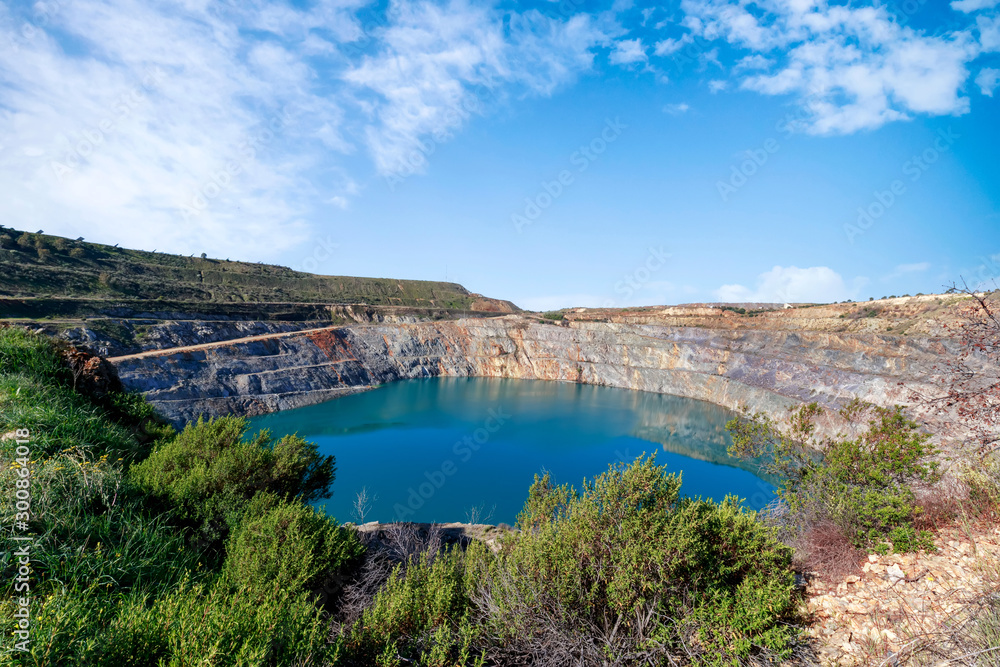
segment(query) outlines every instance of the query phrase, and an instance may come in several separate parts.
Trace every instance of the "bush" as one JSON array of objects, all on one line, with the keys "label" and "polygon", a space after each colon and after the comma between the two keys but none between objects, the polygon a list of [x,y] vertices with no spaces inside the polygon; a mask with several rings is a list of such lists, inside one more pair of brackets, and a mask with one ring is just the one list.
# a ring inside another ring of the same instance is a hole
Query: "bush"
[{"label": "bush", "polygon": [[855,546],[873,552],[886,553],[891,547],[901,553],[932,547],[931,535],[914,527],[920,511],[913,486],[917,484],[931,484],[940,479],[937,463],[930,459],[937,452],[928,441],[931,436],[920,432],[918,424],[905,417],[902,407],[884,408],[854,400],[839,413],[852,424],[865,424],[864,432],[854,440],[842,435],[820,441],[814,437],[814,420],[823,410],[814,402],[792,412],[789,425],[783,429],[762,413],[751,414],[747,412],[726,424],[733,437],[732,455],[748,458],[772,457],[767,470],[784,478],[784,488],[778,493],[805,527],[828,521],[839,527]]},{"label": "bush", "polygon": [[325,665],[329,656],[326,621],[306,593],[279,591],[263,605],[257,596],[212,583],[184,580],[174,589],[156,599],[143,595],[129,595],[110,600],[95,586],[36,600],[37,610],[32,633],[32,652],[19,656],[18,664],[44,666],[57,664],[154,666],[159,665],[211,665],[215,667],[255,665]]},{"label": "bush", "polygon": [[266,491],[282,498],[296,498],[305,503],[329,497],[335,474],[335,457],[319,455],[316,445],[293,435],[286,436],[275,442],[266,430],[245,441],[249,422],[244,418],[222,417],[189,425],[172,440],[160,446],[143,462],[132,468],[133,478],[144,491],[163,500],[175,515],[194,525],[202,525],[212,539],[224,537],[228,527],[238,522],[249,501],[259,492]]},{"label": "bush", "polygon": [[395,666],[411,660],[428,667],[446,667],[469,664],[474,654],[473,644],[480,633],[470,623],[469,587],[475,584],[467,580],[464,554],[456,549],[439,554],[425,552],[405,565],[401,564],[394,569],[389,579],[359,620],[338,639],[337,646],[343,664]]},{"label": "bush", "polygon": [[505,543],[496,567],[506,573],[491,580],[511,582],[490,591],[499,609],[510,611],[493,616],[494,629],[513,640],[524,631],[524,612],[529,609],[557,609],[568,623],[565,636],[585,633],[587,628],[597,628],[605,641],[604,651],[623,660],[633,652],[659,646],[676,655],[693,646],[700,647],[695,661],[711,665],[733,662],[762,651],[781,656],[789,656],[798,631],[790,624],[797,613],[790,551],[733,497],[720,504],[680,496],[681,477],[668,473],[651,457],[627,467],[613,467],[578,492],[566,486],[553,486],[548,476],[536,480],[519,520],[520,536]]},{"label": "bush", "polygon": [[470,664],[487,656],[496,664],[666,664],[677,660],[697,664],[735,664],[755,657],[788,658],[793,652],[798,634],[791,550],[776,540],[772,532],[731,498],[720,504],[679,496],[680,477],[669,474],[651,458],[608,470],[578,492],[567,486],[554,486],[548,476],[536,479],[519,520],[520,531],[507,535],[497,555],[481,544],[473,542],[465,553],[451,551],[437,557],[427,554],[398,566],[373,603],[340,642],[346,664],[401,664],[401,659],[428,665]]},{"label": "bush", "polygon": [[[0,434],[19,427],[31,430],[32,546],[32,618],[30,651],[0,653],[0,665],[155,665],[160,664],[271,665],[328,663],[328,623],[308,586],[323,586],[361,551],[356,537],[298,501],[327,495],[334,471],[332,457],[319,456],[314,446],[292,436],[273,444],[265,433],[246,443],[240,441],[246,425],[242,419],[199,424],[156,448],[158,459],[126,468],[130,460],[145,456],[145,441],[168,432],[148,425],[157,415],[141,396],[111,392],[100,399],[77,393],[56,346],[50,340],[13,327],[0,328]],[[235,522],[227,560],[216,570],[212,561],[217,552],[199,542],[170,505],[172,492],[196,510],[210,504],[214,494],[241,504],[216,504],[246,523]],[[0,626],[15,628],[15,558],[0,559]],[[11,526],[19,464],[0,467],[0,521]],[[14,440],[2,440],[0,455],[14,461]],[[161,508],[146,493],[157,488]],[[248,495],[265,490],[248,506]]]},{"label": "bush", "polygon": [[1000,518],[1000,456],[996,453],[991,453],[964,470],[962,477],[968,492],[968,500],[966,504],[975,516],[994,519]]},{"label": "bush", "polygon": [[319,511],[298,502],[281,501],[275,495],[260,493],[251,503],[244,521],[228,540],[222,578],[234,588],[246,587],[259,593],[263,599],[268,599],[283,589],[316,591],[331,583],[332,578],[359,558],[364,550],[354,531],[340,527]]},{"label": "bush", "polygon": [[145,444],[173,433],[172,429],[157,417],[152,407],[139,395],[112,391],[98,400],[74,391],[72,374],[49,339],[15,327],[0,328],[0,393],[8,398],[0,406],[0,433],[16,428],[28,428],[32,433],[32,450],[35,457],[52,457],[70,447],[87,460],[97,460],[104,454],[114,462],[120,458],[127,464],[136,457],[145,456]]},{"label": "bush", "polygon": [[564,313],[557,311],[551,311],[543,313],[542,318],[546,319],[558,321],[564,319]]}]

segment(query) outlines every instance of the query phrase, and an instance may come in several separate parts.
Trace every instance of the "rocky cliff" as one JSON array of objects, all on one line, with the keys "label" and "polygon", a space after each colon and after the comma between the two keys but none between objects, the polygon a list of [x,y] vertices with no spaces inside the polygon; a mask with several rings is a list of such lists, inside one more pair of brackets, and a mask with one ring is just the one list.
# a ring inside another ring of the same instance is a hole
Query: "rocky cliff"
[{"label": "rocky cliff", "polygon": [[[777,417],[800,402],[815,401],[833,408],[855,396],[880,404],[909,403],[914,392],[934,393],[937,361],[955,352],[955,342],[947,338],[847,331],[781,330],[772,328],[675,326],[628,321],[611,322],[580,319],[553,324],[516,314],[500,317],[433,322],[356,324],[219,342],[171,350],[159,350],[112,359],[125,386],[142,392],[175,422],[224,413],[255,414],[301,406],[401,379],[440,376],[476,376],[581,382],[696,398],[734,409],[744,404]],[[828,421],[824,428],[837,429],[836,421]]]}]

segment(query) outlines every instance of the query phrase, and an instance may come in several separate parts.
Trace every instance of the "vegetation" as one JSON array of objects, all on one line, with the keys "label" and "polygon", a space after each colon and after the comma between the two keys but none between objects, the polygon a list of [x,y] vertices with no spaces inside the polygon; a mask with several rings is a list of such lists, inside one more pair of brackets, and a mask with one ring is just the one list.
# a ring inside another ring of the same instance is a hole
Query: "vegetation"
[{"label": "vegetation", "polygon": [[333,456],[320,456],[315,445],[291,434],[274,442],[266,430],[247,440],[248,421],[240,418],[223,417],[218,419],[190,424],[178,435],[158,448],[149,458],[133,467],[131,476],[138,488],[161,503],[179,521],[198,527],[211,539],[222,539],[233,525],[240,523],[250,500],[261,492],[282,499],[292,498],[305,503],[328,497],[335,477],[335,462]]},{"label": "vegetation", "polygon": [[[786,481],[779,494],[794,517],[788,523],[808,529],[826,523],[833,524],[855,547],[884,554],[891,548],[901,553],[932,547],[930,533],[916,529],[916,521],[921,511],[916,501],[914,486],[932,484],[940,478],[938,463],[932,460],[935,450],[928,441],[931,436],[920,432],[918,424],[906,418],[901,407],[883,408],[854,400],[839,412],[850,424],[863,425],[863,432],[854,439],[843,435],[819,441],[814,437],[815,419],[823,411],[815,402],[792,411],[787,428],[781,428],[763,413],[750,414],[748,410],[726,425],[733,437],[732,455],[754,459],[767,454],[769,471],[778,474]],[[821,458],[814,452],[824,452]]]},{"label": "vegetation", "polygon": [[399,664],[397,656],[426,665],[473,664],[476,660],[499,664],[677,664],[734,665],[751,658],[788,658],[797,646],[796,603],[790,551],[733,497],[720,504],[681,497],[680,478],[648,458],[611,468],[580,490],[553,485],[549,477],[535,478],[516,531],[506,536],[497,554],[479,544],[431,558],[425,553],[397,566],[365,612],[342,638],[341,649],[351,664]]},{"label": "vegetation", "polygon": [[545,319],[557,321],[563,320],[565,317],[564,313],[560,311],[550,311],[542,313],[542,317]]},{"label": "vegetation", "polygon": [[[31,642],[28,654],[4,652],[0,664],[63,665],[88,664],[156,665],[161,664],[322,664],[328,656],[328,625],[311,589],[350,566],[361,550],[355,535],[303,504],[302,499],[324,496],[332,479],[332,463],[291,437],[272,446],[259,439],[237,443],[228,438],[244,424],[222,420],[191,426],[179,436],[155,418],[148,404],[139,397],[112,392],[104,396],[85,396],[73,388],[73,375],[50,340],[10,327],[0,329],[0,435],[18,429],[30,430],[30,461],[18,460],[14,439],[1,439],[0,499],[5,526],[14,524],[16,482],[25,463],[30,471],[31,514],[26,533],[35,535],[31,545]],[[219,559],[186,518],[216,517],[228,500],[260,483],[260,487],[238,519]],[[7,634],[14,625],[16,560],[8,553],[0,564],[5,589],[0,608],[0,620]],[[232,476],[249,462],[265,462],[265,472],[248,482]],[[152,459],[173,468],[153,476],[141,461],[152,448]],[[212,452],[219,456],[208,463],[191,453]]]},{"label": "vegetation", "polygon": [[953,411],[965,426],[971,430],[980,457],[1000,448],[1000,412],[996,409],[1000,398],[1000,323],[1000,291],[982,293],[964,285],[960,288],[954,285],[949,292],[965,295],[971,302],[954,332],[961,346],[959,356],[945,361],[943,369],[950,381],[943,396],[930,399],[939,414],[948,414]]},{"label": "vegetation", "polygon": [[75,307],[89,306],[90,313],[124,299],[184,304],[187,310],[201,303],[203,312],[214,304],[234,305],[271,303],[300,304],[359,303],[469,310],[477,297],[455,283],[319,275],[299,272],[280,266],[197,257],[185,257],[161,253],[132,250],[41,234],[33,234],[5,228],[0,235],[0,271],[4,276],[0,297],[45,299],[47,303],[17,316],[42,317],[53,312],[63,316],[80,314],[65,304],[57,304],[52,300],[73,299]]}]

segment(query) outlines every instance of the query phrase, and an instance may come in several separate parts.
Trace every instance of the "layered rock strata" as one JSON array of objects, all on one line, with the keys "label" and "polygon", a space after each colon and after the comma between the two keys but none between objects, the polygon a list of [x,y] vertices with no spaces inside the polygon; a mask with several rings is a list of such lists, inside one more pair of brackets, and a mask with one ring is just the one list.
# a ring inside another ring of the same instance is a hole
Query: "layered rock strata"
[{"label": "layered rock strata", "polygon": [[[141,391],[172,420],[179,423],[203,415],[235,414],[250,415],[307,405],[401,379],[441,376],[469,376],[569,381],[671,394],[704,400],[732,409],[745,405],[778,417],[801,402],[815,401],[833,408],[856,396],[878,404],[909,403],[915,393],[934,394],[937,363],[957,350],[951,339],[862,333],[725,329],[582,321],[549,324],[514,314],[495,318],[394,324],[360,324],[269,335],[114,358],[121,379],[128,388]],[[835,421],[823,426],[836,429]]]}]

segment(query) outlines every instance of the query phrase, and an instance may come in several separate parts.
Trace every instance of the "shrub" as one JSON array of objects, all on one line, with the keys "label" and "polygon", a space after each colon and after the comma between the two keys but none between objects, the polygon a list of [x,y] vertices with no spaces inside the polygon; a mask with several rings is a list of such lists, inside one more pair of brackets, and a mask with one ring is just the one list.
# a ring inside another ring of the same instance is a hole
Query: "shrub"
[{"label": "shrub", "polygon": [[[175,584],[186,568],[195,566],[198,554],[186,548],[184,535],[162,518],[148,515],[117,464],[104,456],[93,460],[74,450],[49,458],[35,461],[31,467],[32,489],[32,520],[29,527],[35,534],[32,547],[33,595],[42,596],[79,585],[98,584],[108,596],[134,589],[150,591]],[[17,468],[5,468],[0,473],[0,482],[4,489],[13,489]],[[13,581],[16,562],[10,559],[0,570],[5,581]],[[14,509],[13,494],[3,493],[5,524],[13,521],[6,508]]]},{"label": "shrub", "polygon": [[555,486],[548,476],[536,479],[519,520],[520,531],[505,536],[498,554],[473,541],[466,552],[426,553],[398,566],[369,608],[339,641],[344,665],[417,663],[428,665],[469,664],[488,656],[494,664],[668,664],[679,660],[691,664],[736,664],[754,657],[790,657],[798,635],[791,550],[776,540],[772,532],[731,498],[720,504],[679,496],[680,479],[648,459],[612,468],[578,491],[567,486]]},{"label": "shrub", "polygon": [[968,501],[967,505],[976,515],[986,518],[997,518],[1000,514],[1000,458],[997,453],[992,453],[984,457],[973,466],[969,466],[963,473],[962,477],[968,492]]},{"label": "shrub", "polygon": [[[160,457],[154,465],[137,464],[140,476],[125,472],[130,458],[144,456],[144,439],[167,431],[143,430],[156,415],[142,397],[113,391],[100,400],[75,392],[58,350],[50,340],[12,327],[0,328],[0,434],[15,428],[31,429],[32,518],[32,616],[30,652],[0,654],[0,665],[127,665],[188,664],[243,665],[325,664],[328,660],[328,624],[307,585],[322,585],[359,551],[358,539],[310,508],[287,498],[314,498],[326,493],[333,476],[333,458],[319,456],[313,446],[291,436],[272,445],[266,433],[245,444],[239,440],[246,423],[207,425],[189,430],[159,447]],[[207,498],[216,482],[236,500],[261,485],[269,492],[235,514],[248,517],[230,541],[230,558],[222,565],[223,575],[213,569],[208,548],[191,543],[191,531],[176,520],[178,512],[157,513],[141,480],[160,485],[169,504],[170,481],[195,497]],[[15,628],[13,605],[16,559],[0,561],[0,626]],[[19,464],[0,468],[0,521],[11,526]],[[244,455],[236,463],[262,464],[262,476],[229,460],[235,450]],[[0,455],[13,461],[14,440],[2,440]],[[255,443],[262,454],[255,460],[240,448]]]},{"label": "shrub", "polygon": [[900,553],[932,547],[931,534],[916,529],[914,523],[920,511],[913,488],[915,484],[931,484],[939,479],[938,464],[930,459],[937,452],[928,441],[931,436],[920,432],[918,424],[905,417],[902,407],[884,408],[854,400],[839,413],[853,424],[865,423],[864,431],[854,440],[842,435],[820,441],[814,437],[814,420],[823,410],[814,402],[792,412],[789,425],[783,429],[762,413],[750,414],[748,410],[726,424],[733,437],[732,455],[748,458],[771,456],[768,471],[784,478],[784,487],[778,494],[807,525],[828,521],[838,526],[857,548],[884,553],[891,547]]},{"label": "shrub", "polygon": [[439,554],[425,552],[406,565],[397,566],[369,609],[336,643],[344,665],[399,665],[412,660],[429,667],[444,667],[469,664],[474,653],[473,643],[478,634],[470,622],[469,583],[466,576],[465,556],[461,551],[452,550]]},{"label": "shrub", "polygon": [[305,503],[329,497],[335,474],[335,457],[320,455],[315,444],[290,434],[275,442],[266,430],[247,441],[248,421],[242,418],[222,417],[189,425],[172,440],[161,445],[144,461],[132,468],[133,479],[148,493],[161,498],[177,516],[193,524],[201,524],[213,539],[224,537],[225,525],[235,525],[252,497],[263,490],[283,498],[294,497]]},{"label": "shrub", "polygon": [[73,247],[69,252],[69,256],[76,259],[80,259],[86,256],[86,250],[82,247]]},{"label": "shrub", "polygon": [[605,643],[604,650],[619,658],[658,646],[671,653],[683,652],[683,646],[700,646],[696,663],[728,664],[762,651],[788,657],[798,631],[791,625],[796,607],[790,549],[781,544],[753,513],[744,511],[736,498],[727,498],[722,504],[679,496],[681,477],[668,473],[651,457],[629,466],[613,467],[578,492],[566,486],[553,486],[548,476],[536,480],[518,524],[523,532],[505,543],[496,567],[505,574],[482,579],[507,584],[494,587],[490,596],[501,611],[491,619],[495,631],[515,641],[518,634],[523,635],[526,609],[556,609],[566,625],[564,636],[583,634],[595,627]]},{"label": "shrub", "polygon": [[564,313],[557,311],[551,311],[543,313],[542,318],[546,319],[559,321],[564,319]]},{"label": "shrub", "polygon": [[95,585],[83,590],[60,594],[41,600],[32,636],[32,652],[22,657],[20,664],[39,665],[70,664],[93,665],[210,665],[214,667],[254,665],[322,665],[328,657],[327,628],[321,613],[304,593],[279,591],[263,605],[257,596],[242,590],[234,591],[217,583],[184,580],[170,592],[154,600],[144,595],[127,595],[111,601]]},{"label": "shrub", "polygon": [[354,531],[340,527],[319,511],[298,501],[288,502],[266,493],[260,493],[253,500],[243,522],[228,540],[222,578],[235,588],[247,587],[268,599],[282,589],[315,591],[330,583],[332,578],[359,558],[364,550]]}]

